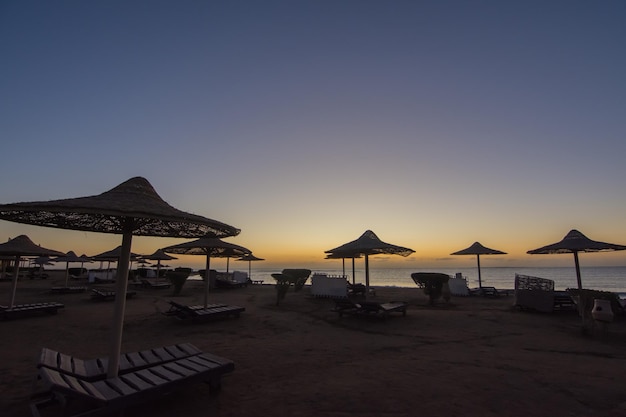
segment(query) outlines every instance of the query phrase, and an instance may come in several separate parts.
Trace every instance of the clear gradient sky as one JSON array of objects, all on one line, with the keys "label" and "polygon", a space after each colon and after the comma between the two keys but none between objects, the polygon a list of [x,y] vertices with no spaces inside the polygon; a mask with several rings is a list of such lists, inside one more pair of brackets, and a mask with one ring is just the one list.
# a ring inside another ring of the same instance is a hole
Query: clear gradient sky
[{"label": "clear gradient sky", "polygon": [[[1,138],[0,203],[68,198],[99,194],[134,176],[146,177],[165,201],[177,208],[228,223],[243,230],[238,237],[228,239],[267,259],[264,266],[338,267],[337,261],[324,261],[324,251],[357,238],[369,228],[383,240],[416,250],[411,257],[376,257],[377,266],[429,267],[475,265],[475,258],[448,255],[475,242],[509,253],[483,259],[483,266],[572,265],[572,255],[527,255],[525,251],[558,241],[574,227],[593,239],[626,245],[626,2],[621,0],[453,1],[440,0],[126,1],[0,1],[0,132]],[[53,249],[95,255],[121,244],[121,236],[58,230],[0,221],[0,241],[26,233],[34,242]],[[626,265],[626,252],[581,255],[582,265]],[[145,254],[183,239],[141,238],[133,240],[133,252]]]}]

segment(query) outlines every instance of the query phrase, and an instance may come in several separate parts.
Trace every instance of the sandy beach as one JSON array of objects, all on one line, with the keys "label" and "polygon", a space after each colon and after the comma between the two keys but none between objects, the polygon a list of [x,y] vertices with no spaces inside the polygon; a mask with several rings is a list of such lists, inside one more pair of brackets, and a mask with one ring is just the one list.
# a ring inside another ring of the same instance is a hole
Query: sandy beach
[{"label": "sandy beach", "polygon": [[[127,411],[126,415],[177,416],[327,416],[332,417],[355,416],[626,416],[626,318],[620,318],[610,325],[607,332],[588,337],[581,336],[579,316],[571,312],[548,314],[522,312],[512,308],[513,298],[454,297],[449,305],[430,307],[420,288],[377,288],[375,301],[408,301],[407,317],[393,316],[385,320],[342,316],[332,311],[334,300],[312,298],[307,288],[299,293],[290,292],[277,308],[273,285],[252,285],[245,288],[213,291],[209,300],[246,307],[239,318],[197,324],[185,323],[159,313],[169,308],[168,299],[185,304],[202,303],[202,282],[188,280],[180,296],[172,297],[171,290],[139,289],[136,297],[128,300],[122,350],[132,351],[190,341],[202,350],[234,360],[236,371],[224,378],[222,390],[214,396],[207,384],[200,384]],[[17,291],[17,302],[56,301],[66,304],[59,314],[1,322],[0,415],[8,417],[30,416],[28,405],[36,373],[35,364],[42,346],[84,358],[107,356],[113,302],[93,302],[88,294],[49,294],[50,286],[64,283],[58,272],[46,280],[20,280]],[[0,291],[8,302],[10,282],[0,282]],[[58,408],[44,409],[44,416],[62,415]],[[87,285],[84,281],[73,281],[71,285]]]}]

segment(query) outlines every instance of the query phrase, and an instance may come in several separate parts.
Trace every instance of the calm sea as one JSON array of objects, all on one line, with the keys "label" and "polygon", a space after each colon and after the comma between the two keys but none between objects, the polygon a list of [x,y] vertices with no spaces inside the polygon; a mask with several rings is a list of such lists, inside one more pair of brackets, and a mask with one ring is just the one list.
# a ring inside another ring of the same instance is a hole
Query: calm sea
[{"label": "calm sea", "polygon": [[[515,273],[555,280],[555,289],[560,290],[577,287],[576,274],[574,267],[483,267],[481,271],[481,278],[483,286],[493,286],[499,289],[514,289]],[[411,278],[411,272],[441,272],[453,276],[460,271],[467,280],[470,288],[478,287],[478,273],[477,268],[461,268],[449,269],[445,268],[429,269],[408,269],[402,268],[378,269],[370,265],[370,285],[379,286],[416,287]],[[613,292],[626,293],[626,266],[621,267],[581,267],[581,280],[584,288],[609,291]],[[273,283],[272,273],[280,272],[280,270],[259,268],[253,267],[251,273],[253,280],[262,280],[266,283]],[[314,269],[313,272],[342,275],[342,268],[336,269]],[[356,282],[365,282],[365,273],[363,268],[355,270]],[[346,269],[346,274],[352,282],[352,267]]]}]

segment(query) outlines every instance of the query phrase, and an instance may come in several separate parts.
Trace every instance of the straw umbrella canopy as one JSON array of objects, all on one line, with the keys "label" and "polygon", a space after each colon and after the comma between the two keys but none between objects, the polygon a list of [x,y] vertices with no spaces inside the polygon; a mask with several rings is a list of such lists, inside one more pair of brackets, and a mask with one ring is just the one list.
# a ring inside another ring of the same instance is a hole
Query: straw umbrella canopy
[{"label": "straw umbrella canopy", "polygon": [[119,366],[131,245],[133,236],[148,236],[194,238],[209,234],[218,237],[236,236],[240,230],[232,226],[208,218],[178,210],[164,201],[145,178],[134,177],[108,191],[98,195],[76,198],[48,201],[16,203],[0,205],[0,219],[16,222],[58,228],[116,234],[122,234],[121,256],[118,265],[118,274],[108,371],[107,375],[112,377],[117,375]]},{"label": "straw umbrella canopy", "polygon": [[254,261],[263,261],[266,259],[256,257],[251,253],[244,255],[237,259],[239,261],[248,261],[249,266],[248,270],[249,269],[248,277],[251,281],[251,262]]},{"label": "straw umbrella canopy", "polygon": [[465,249],[453,253],[450,255],[476,255],[477,262],[478,276],[479,288],[482,288],[481,272],[480,259],[480,255],[491,255],[506,254],[506,252],[494,249],[488,248],[484,246],[478,242],[474,242],[471,246]]},{"label": "straw umbrella canopy", "polygon": [[[118,261],[122,255],[122,246],[120,245],[115,248],[101,253],[93,256],[91,259],[99,261],[105,261],[118,262]],[[129,253],[129,258],[131,261],[135,261],[139,255],[132,252]]]},{"label": "straw umbrella canopy", "polygon": [[65,262],[66,264],[65,277],[65,284],[66,288],[68,286],[69,274],[69,263],[72,262],[79,263],[84,261],[81,257],[77,256],[74,251],[69,251],[68,253],[63,256],[55,258],[53,262]]},{"label": "straw umbrella canopy", "polygon": [[591,240],[578,230],[572,229],[561,241],[538,248],[527,252],[529,254],[556,254],[573,253],[574,257],[577,281],[578,289],[582,290],[582,285],[579,261],[578,252],[602,252],[626,250],[626,246],[622,245],[608,243]]},{"label": "straw umbrella canopy", "polygon": [[152,261],[156,260],[157,261],[157,265],[156,266],[157,270],[156,275],[158,280],[159,276],[160,270],[162,266],[161,263],[162,260],[174,260],[179,258],[169,255],[162,250],[158,248],[153,254],[146,256],[143,257],[143,259],[152,260]]},{"label": "straw umbrella canopy", "polygon": [[357,239],[335,248],[324,252],[336,256],[352,257],[363,254],[365,258],[366,294],[369,292],[369,255],[390,254],[399,255],[405,257],[415,252],[412,249],[387,243],[379,239],[373,231],[367,230]]},{"label": "straw umbrella canopy", "polygon": [[162,249],[165,252],[177,254],[192,255],[206,255],[205,280],[204,308],[208,307],[208,300],[210,280],[210,261],[211,257],[222,257],[243,256],[252,252],[246,248],[229,242],[222,241],[221,239],[207,236],[193,241],[167,247]]},{"label": "straw umbrella canopy", "polygon": [[9,256],[13,256],[15,259],[15,264],[9,306],[9,308],[13,308],[15,301],[15,297],[19,272],[20,258],[23,256],[60,256],[64,255],[63,253],[55,250],[44,248],[34,243],[25,235],[21,235],[0,245],[0,255]]}]

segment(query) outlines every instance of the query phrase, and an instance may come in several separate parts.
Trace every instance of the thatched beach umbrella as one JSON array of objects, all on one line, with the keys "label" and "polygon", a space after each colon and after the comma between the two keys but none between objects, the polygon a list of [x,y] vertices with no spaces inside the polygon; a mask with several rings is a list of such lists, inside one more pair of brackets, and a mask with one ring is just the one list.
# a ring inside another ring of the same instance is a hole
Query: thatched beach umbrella
[{"label": "thatched beach umbrella", "polygon": [[19,270],[20,260],[22,256],[60,256],[65,255],[61,252],[44,248],[34,243],[25,235],[21,235],[0,245],[0,255],[15,257],[15,262],[9,306],[10,309],[14,306]]},{"label": "thatched beach umbrella", "polygon": [[[102,269],[102,262],[107,261],[107,270],[106,277],[109,271],[111,262],[115,262],[119,264],[122,253],[122,245],[116,246],[116,248],[103,252],[92,257],[93,260],[100,262],[100,269]],[[132,266],[132,262],[136,261],[139,255],[132,252],[130,252],[129,257],[129,261]],[[119,269],[117,272],[115,273],[119,273]],[[118,269],[120,268],[118,264]]]},{"label": "thatched beach umbrella", "polygon": [[48,256],[39,256],[39,257],[32,259],[31,259],[30,263],[34,265],[39,266],[40,268],[46,265],[53,265],[54,260]]},{"label": "thatched beach umbrella", "polygon": [[538,248],[527,252],[529,254],[556,254],[573,253],[574,257],[578,289],[582,290],[582,285],[578,253],[581,252],[602,252],[626,250],[626,246],[596,241],[590,239],[577,230],[572,229],[561,241]]},{"label": "thatched beach umbrella", "polygon": [[175,260],[179,258],[177,258],[167,254],[162,250],[158,248],[153,254],[146,256],[143,257],[143,259],[152,260],[152,261],[157,260],[156,271],[157,280],[158,280],[160,272],[161,266],[162,268],[161,261],[164,260]]},{"label": "thatched beach umbrella", "polygon": [[165,252],[188,255],[206,255],[204,307],[208,307],[208,300],[210,281],[210,261],[211,257],[222,257],[243,256],[252,252],[244,247],[231,243],[220,240],[222,239],[211,237],[204,237],[197,240],[167,247],[162,249]]},{"label": "thatched beach umbrella", "polygon": [[380,240],[371,230],[367,230],[357,239],[335,248],[324,252],[336,256],[352,257],[358,255],[364,255],[365,259],[366,289],[366,295],[369,291],[369,256],[379,254],[393,254],[405,257],[415,252],[411,249],[387,243]]},{"label": "thatched beach umbrella", "polygon": [[478,242],[474,242],[471,246],[465,249],[453,253],[450,255],[476,255],[478,272],[478,276],[479,288],[482,288],[481,272],[480,259],[480,255],[491,255],[506,254],[506,252],[500,251],[495,249],[491,249],[484,246]]},{"label": "thatched beach umbrella", "polygon": [[53,260],[55,262],[65,262],[66,264],[65,277],[65,284],[66,288],[68,286],[69,274],[69,263],[72,262],[77,263],[84,262],[84,260],[80,257],[76,255],[74,251],[68,251],[64,256],[58,257]]},{"label": "thatched beach umbrella", "polygon": [[30,262],[38,267],[38,272],[42,278],[44,277],[43,273],[44,269],[44,266],[49,265],[53,265],[53,259],[48,256],[39,256],[39,257],[32,259]]},{"label": "thatched beach umbrella", "polygon": [[239,261],[248,261],[249,267],[249,272],[248,277],[251,281],[251,262],[254,261],[263,261],[266,259],[256,257],[251,253],[244,255],[237,259]]},{"label": "thatched beach umbrella", "polygon": [[[101,253],[94,256],[90,258],[97,261],[103,261],[118,262],[122,255],[122,246],[120,245],[115,248]],[[140,256],[132,252],[129,253],[129,260],[134,261]]]},{"label": "thatched beach umbrella", "polygon": [[93,262],[92,259],[85,254],[83,254],[80,256],[81,260],[81,270],[83,269],[84,265],[84,263],[91,263]]},{"label": "thatched beach umbrella", "polygon": [[[590,239],[577,230],[572,229],[561,241],[532,250],[527,251],[528,254],[554,254],[573,253],[574,257],[578,290],[582,292],[582,284],[579,261],[578,252],[600,252],[626,250],[626,246],[596,241]],[[581,293],[579,297],[579,309],[582,320],[582,331],[586,332],[586,315],[585,313],[587,305],[585,298]]]},{"label": "thatched beach umbrella", "polygon": [[0,219],[22,223],[67,229],[117,234],[122,234],[121,256],[118,263],[118,272],[109,364],[107,375],[112,377],[117,375],[119,366],[131,246],[133,235],[190,238],[208,235],[224,237],[237,235],[241,230],[223,223],[176,209],[165,202],[145,178],[135,177],[102,194],[85,197],[49,201],[17,203],[0,205]]}]

